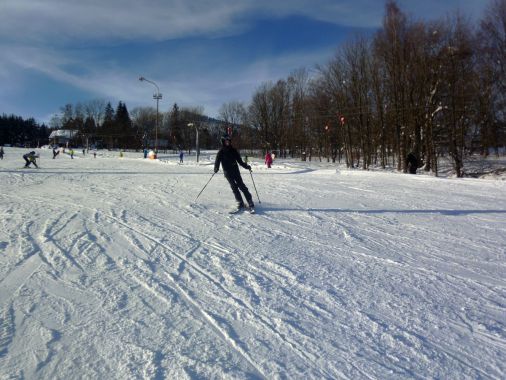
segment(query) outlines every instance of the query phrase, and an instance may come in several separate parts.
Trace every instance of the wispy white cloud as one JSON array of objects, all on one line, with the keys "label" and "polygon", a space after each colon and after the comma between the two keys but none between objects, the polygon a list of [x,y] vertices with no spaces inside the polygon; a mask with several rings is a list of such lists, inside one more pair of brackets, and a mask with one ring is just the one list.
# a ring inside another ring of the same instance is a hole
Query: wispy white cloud
[{"label": "wispy white cloud", "polygon": [[[18,77],[17,87],[30,86],[30,83],[23,83],[23,72],[30,71],[39,73],[62,85],[89,93],[91,98],[96,97],[116,101],[122,100],[131,108],[138,106],[153,106],[152,95],[155,89],[150,84],[138,82],[139,75],[147,75],[158,84],[163,95],[160,109],[169,110],[175,101],[182,106],[191,106],[202,105],[211,116],[216,116],[219,108],[225,102],[236,100],[248,101],[252,94],[259,84],[265,81],[281,79],[289,72],[301,67],[309,67],[328,58],[332,54],[332,50],[325,49],[314,51],[267,56],[243,65],[228,65],[208,73],[201,73],[198,77],[188,76],[184,73],[179,76],[154,72],[150,73],[142,72],[138,68],[104,67],[101,62],[89,61],[82,62],[82,57],[76,56],[72,53],[43,48],[23,47],[8,47],[4,45],[1,50],[8,52],[0,57],[0,67],[8,68],[9,75]],[[86,67],[85,72],[73,73],[68,67],[75,68],[82,65]],[[77,100],[69,98],[68,103],[73,103]],[[5,77],[7,83],[13,82]],[[5,92],[11,92],[8,88]]]},{"label": "wispy white cloud", "polygon": [[[275,17],[283,17],[293,15],[301,15],[314,19],[351,27],[375,27],[380,25],[384,9],[384,2],[376,0],[289,0],[283,1],[261,0],[149,0],[145,1],[133,0],[3,0],[0,5],[0,39],[19,43],[55,45],[90,41],[111,41],[136,39],[143,40],[164,40],[189,36],[233,33],[247,26],[249,16],[253,14]],[[415,12],[418,16],[431,18],[458,7],[476,13],[483,6],[480,1],[472,0],[426,0],[422,2],[410,0],[398,0],[399,5],[408,12]]]},{"label": "wispy white cloud", "polygon": [[71,41],[148,39],[153,40],[171,39],[185,36],[232,33],[243,28],[249,14],[263,14],[272,17],[281,17],[289,15],[305,15],[312,18],[353,26],[376,25],[382,8],[366,6],[378,2],[370,0],[341,1],[337,0],[294,0],[277,2],[269,0],[240,0],[236,1],[224,0],[194,0],[190,1],[172,0],[152,0],[148,1],[128,0],[43,0],[6,0],[0,6],[0,37],[5,41],[13,41],[27,43],[63,44]]},{"label": "wispy white cloud", "polygon": [[65,1],[55,0],[46,0],[42,2],[37,0],[9,0],[0,5],[0,37],[5,40],[28,43],[62,44],[83,41],[146,39],[153,40],[170,39],[190,35],[223,31],[231,26],[233,16],[243,11],[244,5],[235,5],[232,1],[226,5],[218,0],[216,4],[206,1],[196,1],[190,2],[153,0],[149,1],[115,0],[69,0]]}]

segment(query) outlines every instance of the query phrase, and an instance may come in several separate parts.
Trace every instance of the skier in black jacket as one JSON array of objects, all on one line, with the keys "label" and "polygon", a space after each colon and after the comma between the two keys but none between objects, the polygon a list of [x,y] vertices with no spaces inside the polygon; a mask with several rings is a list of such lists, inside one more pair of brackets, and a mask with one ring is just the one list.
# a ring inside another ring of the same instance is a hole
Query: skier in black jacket
[{"label": "skier in black jacket", "polygon": [[239,190],[241,190],[245,197],[249,207],[252,211],[254,207],[252,196],[243,181],[239,169],[238,164],[246,169],[251,171],[251,166],[243,162],[238,151],[231,145],[231,137],[225,134],[221,139],[222,147],[217,154],[215,162],[214,171],[216,174],[219,170],[220,164],[221,163],[225,177],[228,181],[231,187],[237,202],[238,211],[246,206],[245,205]]},{"label": "skier in black jacket", "polygon": [[38,158],[38,156],[35,151],[32,151],[28,153],[23,155],[23,157],[26,163],[24,167],[24,168],[28,168],[32,162],[37,169],[38,167],[38,166],[36,162],[36,158]]}]

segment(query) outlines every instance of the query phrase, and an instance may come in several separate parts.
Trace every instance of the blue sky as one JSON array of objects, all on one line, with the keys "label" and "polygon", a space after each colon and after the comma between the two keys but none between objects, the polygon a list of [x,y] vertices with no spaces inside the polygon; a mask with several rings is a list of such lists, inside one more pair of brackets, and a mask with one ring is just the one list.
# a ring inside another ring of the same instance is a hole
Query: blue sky
[{"label": "blue sky", "polygon": [[[139,106],[155,106],[152,96],[155,89],[151,84],[137,80],[141,75],[157,83],[163,96],[159,109],[167,112],[175,102],[182,106],[201,106],[208,116],[217,116],[221,104],[231,101],[249,102],[254,91],[263,82],[285,78],[293,71],[302,67],[310,69],[331,59],[340,44],[358,33],[371,33],[381,25],[385,2],[381,0],[140,0],[0,0],[0,113],[13,114],[47,123],[64,105],[99,99],[109,100],[115,109],[119,100],[125,102],[129,110]],[[415,19],[437,19],[456,9],[476,19],[480,18],[488,0],[398,0],[400,8]]]}]

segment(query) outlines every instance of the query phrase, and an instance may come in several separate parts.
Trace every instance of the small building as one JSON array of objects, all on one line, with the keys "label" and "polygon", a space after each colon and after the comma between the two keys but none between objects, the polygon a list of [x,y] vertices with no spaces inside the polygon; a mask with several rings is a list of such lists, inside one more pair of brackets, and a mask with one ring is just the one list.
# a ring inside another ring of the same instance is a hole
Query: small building
[{"label": "small building", "polygon": [[52,145],[67,146],[68,146],[69,142],[75,138],[79,134],[79,130],[75,130],[59,129],[61,130],[56,130],[52,131],[49,137],[49,141]]}]

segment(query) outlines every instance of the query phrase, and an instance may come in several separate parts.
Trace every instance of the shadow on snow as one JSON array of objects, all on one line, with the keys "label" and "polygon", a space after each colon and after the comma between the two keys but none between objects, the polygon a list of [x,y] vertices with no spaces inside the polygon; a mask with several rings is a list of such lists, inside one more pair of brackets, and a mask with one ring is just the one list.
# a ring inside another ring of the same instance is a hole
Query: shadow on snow
[{"label": "shadow on snow", "polygon": [[295,208],[273,207],[262,207],[257,209],[257,213],[263,213],[284,211],[309,212],[332,213],[344,213],[367,214],[385,214],[389,213],[410,214],[439,214],[449,216],[456,216],[478,214],[506,214],[506,210],[429,210],[409,210],[405,209],[395,210],[396,209],[389,210],[385,209],[375,210],[358,210],[348,209],[326,208]]}]

